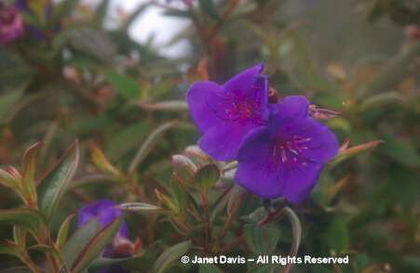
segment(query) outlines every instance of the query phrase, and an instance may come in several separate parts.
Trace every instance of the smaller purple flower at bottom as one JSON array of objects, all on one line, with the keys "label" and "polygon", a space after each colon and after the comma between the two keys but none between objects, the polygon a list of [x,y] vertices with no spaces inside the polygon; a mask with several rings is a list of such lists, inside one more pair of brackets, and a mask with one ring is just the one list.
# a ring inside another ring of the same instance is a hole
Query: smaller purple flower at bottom
[{"label": "smaller purple flower at bottom", "polygon": [[12,6],[5,6],[0,3],[0,44],[6,44],[14,41],[23,36],[25,29],[23,17],[18,9]]},{"label": "smaller purple flower at bottom", "polygon": [[[103,228],[111,224],[119,218],[123,213],[122,209],[118,208],[114,202],[109,200],[101,200],[86,206],[79,212],[78,227],[82,227],[92,220],[97,218]],[[113,258],[128,257],[140,251],[141,247],[141,243],[138,238],[133,244],[129,239],[129,232],[127,224],[123,222],[120,229],[111,243],[105,249],[103,253],[103,257]],[[112,265],[108,267],[101,269],[100,273],[128,273],[129,271],[117,265]]]},{"label": "smaller purple flower at bottom", "polygon": [[238,169],[235,175],[235,180],[242,186],[258,196],[271,199],[280,197],[284,197],[293,203],[299,203],[305,199],[316,184],[321,171],[326,163],[337,155],[339,144],[336,136],[324,125],[312,118],[309,113],[309,102],[304,96],[289,96],[279,103],[271,106],[271,114],[266,126],[253,130],[245,139],[238,153]]},{"label": "smaller purple flower at bottom", "polygon": [[260,64],[246,70],[235,76],[223,85],[210,81],[203,81],[195,83],[188,91],[187,98],[192,118],[199,129],[203,134],[199,141],[200,148],[217,160],[227,161],[236,159],[237,153],[242,142],[245,136],[253,129],[263,125],[268,117],[268,81],[267,76],[263,75],[264,65]]}]

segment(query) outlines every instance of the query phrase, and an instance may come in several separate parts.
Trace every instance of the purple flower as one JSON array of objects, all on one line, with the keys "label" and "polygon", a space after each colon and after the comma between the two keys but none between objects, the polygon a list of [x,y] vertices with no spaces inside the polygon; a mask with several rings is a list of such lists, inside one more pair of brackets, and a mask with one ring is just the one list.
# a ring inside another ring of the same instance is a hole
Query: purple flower
[{"label": "purple flower", "polygon": [[211,81],[203,81],[195,83],[188,92],[187,98],[193,120],[203,134],[198,144],[202,149],[213,157],[218,160],[234,160],[245,137],[251,130],[263,125],[268,117],[267,99],[268,93],[268,81],[266,76],[262,74],[264,66],[261,64],[254,67],[247,69],[230,80],[223,85],[219,85]]},{"label": "purple flower", "polygon": [[328,128],[311,117],[309,113],[309,102],[304,96],[289,96],[279,103],[272,106],[270,118],[266,126],[253,130],[246,138],[241,146],[238,156],[239,165],[234,179],[242,186],[257,195],[266,198],[275,198],[283,196],[293,203],[299,203],[307,197],[317,181],[324,164],[336,156],[339,146],[337,138]]},{"label": "purple flower", "polygon": [[[84,207],[79,214],[78,225],[79,227],[83,226],[93,219],[97,218],[103,228],[111,224],[115,221],[122,215],[123,211],[117,207],[115,203],[109,200],[101,200]],[[141,247],[141,243],[139,239],[133,244],[129,239],[129,233],[127,224],[124,221],[119,231],[116,235],[112,243],[105,248],[103,255],[105,257],[113,258],[130,256],[139,251]],[[101,270],[100,273],[125,273],[129,271],[117,265],[113,265]]]},{"label": "purple flower", "polygon": [[0,44],[5,44],[14,41],[20,37],[24,34],[24,22],[19,10],[14,7],[8,6],[0,6]]}]

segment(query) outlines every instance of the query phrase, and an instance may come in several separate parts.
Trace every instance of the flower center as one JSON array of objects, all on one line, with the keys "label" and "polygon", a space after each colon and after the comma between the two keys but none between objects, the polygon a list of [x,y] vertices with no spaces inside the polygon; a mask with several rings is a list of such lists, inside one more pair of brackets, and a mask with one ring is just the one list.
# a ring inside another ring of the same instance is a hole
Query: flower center
[{"label": "flower center", "polygon": [[280,140],[274,145],[272,154],[274,166],[277,168],[282,166],[283,167],[291,168],[298,167],[307,167],[307,160],[301,156],[303,150],[309,149],[308,145],[312,138],[305,138],[298,136],[293,136],[292,138],[282,139]]},{"label": "flower center", "polygon": [[258,124],[263,124],[264,122],[261,116],[262,109],[261,108],[261,104],[257,101],[247,98],[243,98],[232,93],[228,95],[221,98],[215,103],[209,103],[209,106],[215,113],[219,118],[224,120],[242,123],[252,122]]}]

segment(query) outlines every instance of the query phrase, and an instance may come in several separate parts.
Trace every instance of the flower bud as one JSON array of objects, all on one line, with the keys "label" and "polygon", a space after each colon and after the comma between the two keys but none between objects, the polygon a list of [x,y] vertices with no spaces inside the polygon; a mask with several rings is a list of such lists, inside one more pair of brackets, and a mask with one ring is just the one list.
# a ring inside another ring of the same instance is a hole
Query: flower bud
[{"label": "flower bud", "polygon": [[2,6],[0,9],[0,44],[6,44],[12,42],[21,37],[24,33],[24,22],[22,16],[19,11],[19,10],[14,7]]}]

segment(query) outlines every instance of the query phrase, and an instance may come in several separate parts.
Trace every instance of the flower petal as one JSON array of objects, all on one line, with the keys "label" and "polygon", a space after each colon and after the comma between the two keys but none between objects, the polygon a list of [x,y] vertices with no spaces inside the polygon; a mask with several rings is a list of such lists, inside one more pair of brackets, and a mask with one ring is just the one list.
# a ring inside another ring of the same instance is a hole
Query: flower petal
[{"label": "flower petal", "polygon": [[218,117],[214,110],[210,106],[209,102],[217,101],[219,96],[223,95],[224,90],[217,84],[213,82],[209,81],[202,81],[194,84],[189,90],[187,95],[187,99],[191,114],[194,121],[198,128],[203,132],[213,127],[219,126],[223,126],[224,121]]},{"label": "flower petal", "polygon": [[239,151],[238,156],[239,165],[235,177],[237,183],[258,196],[265,198],[277,198],[283,196],[293,203],[299,203],[308,196],[311,190],[316,184],[319,175],[324,165],[322,164],[306,160],[300,160],[293,165],[282,164],[278,157],[274,153],[274,148],[276,144],[276,140],[271,133],[271,128],[265,127],[261,127],[252,131],[246,137]]},{"label": "flower petal", "polygon": [[238,95],[242,95],[247,96],[252,93],[255,88],[254,84],[256,83],[256,79],[260,76],[264,69],[264,64],[259,64],[251,68],[245,70],[234,77],[228,81],[223,85],[228,91],[233,92]]},{"label": "flower petal", "polygon": [[283,99],[283,101],[270,108],[273,114],[273,118],[274,118],[282,122],[292,119],[294,123],[298,122],[303,119],[309,117],[309,107],[310,103],[305,96],[288,96]]},{"label": "flower petal", "polygon": [[232,124],[226,123],[225,125],[213,128],[207,132],[199,141],[199,146],[216,160],[226,161],[235,159],[245,136],[255,127],[252,123],[244,124]]},{"label": "flower petal", "polygon": [[301,131],[300,135],[304,138],[310,139],[306,146],[308,149],[302,151],[302,155],[308,159],[321,163],[326,163],[332,159],[337,155],[339,147],[339,143],[336,136],[328,127],[310,117],[306,123],[301,127]]}]

